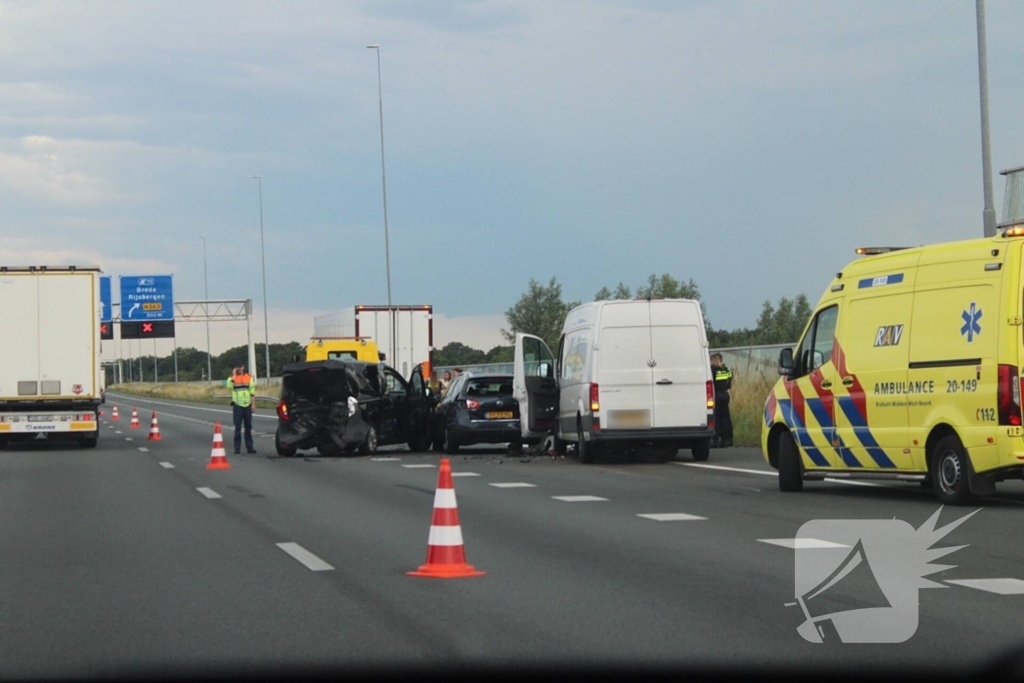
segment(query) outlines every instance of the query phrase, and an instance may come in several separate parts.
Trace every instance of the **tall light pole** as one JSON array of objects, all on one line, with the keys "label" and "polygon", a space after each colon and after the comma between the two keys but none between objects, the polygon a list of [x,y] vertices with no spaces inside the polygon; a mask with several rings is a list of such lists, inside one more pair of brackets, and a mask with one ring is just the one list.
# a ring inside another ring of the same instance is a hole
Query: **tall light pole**
[{"label": "tall light pole", "polygon": [[391,286],[389,238],[387,203],[383,120],[381,70],[379,44],[367,45],[367,49],[375,49],[377,58],[378,75],[379,113],[381,146],[383,202],[386,257],[387,292],[389,315],[388,319],[390,352],[389,361],[393,364],[397,362],[395,355],[395,345],[393,325],[392,293]]},{"label": "tall light pole", "polygon": [[207,349],[207,381],[212,383],[212,364],[211,355],[210,332],[208,306],[209,299],[208,288],[207,263],[207,259],[206,240],[205,235],[200,235],[203,242],[204,272],[204,297],[206,309],[205,313],[207,318],[206,325]]},{"label": "tall light pole", "polygon": [[[267,295],[265,269],[264,233],[263,220],[262,193],[262,180],[260,175],[252,177],[258,180],[259,186],[260,222],[261,248],[262,276],[265,331],[265,365],[268,387],[270,378],[269,332],[267,302]],[[259,376],[254,367],[253,369],[254,375]]]},{"label": "tall light pole", "polygon": [[996,217],[994,208],[989,119],[988,84],[987,49],[984,0],[976,0],[978,54],[982,140],[983,181],[984,191],[983,227],[985,236],[990,237],[996,234]]}]

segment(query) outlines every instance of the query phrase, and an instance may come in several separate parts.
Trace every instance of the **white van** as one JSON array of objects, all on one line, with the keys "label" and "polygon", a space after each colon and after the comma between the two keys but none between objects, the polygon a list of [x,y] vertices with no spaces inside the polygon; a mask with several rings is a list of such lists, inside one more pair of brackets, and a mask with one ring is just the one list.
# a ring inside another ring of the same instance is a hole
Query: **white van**
[{"label": "white van", "polygon": [[600,450],[613,448],[651,451],[663,459],[672,459],[680,448],[691,450],[695,460],[707,460],[714,431],[714,391],[703,317],[698,301],[680,299],[599,301],[581,305],[568,313],[559,345],[557,361],[543,340],[532,335],[516,334],[513,393],[520,406],[523,441],[534,442],[550,433],[557,418],[555,449],[564,454],[567,443],[575,443],[580,462],[591,463]]}]

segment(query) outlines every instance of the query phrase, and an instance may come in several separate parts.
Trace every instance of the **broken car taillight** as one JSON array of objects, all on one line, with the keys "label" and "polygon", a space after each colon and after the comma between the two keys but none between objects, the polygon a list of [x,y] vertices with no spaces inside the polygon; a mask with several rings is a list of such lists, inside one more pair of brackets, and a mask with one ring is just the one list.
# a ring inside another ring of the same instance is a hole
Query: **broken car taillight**
[{"label": "broken car taillight", "polygon": [[277,412],[279,417],[283,420],[287,421],[289,420],[288,409],[287,404],[282,400],[280,400],[277,405]]}]

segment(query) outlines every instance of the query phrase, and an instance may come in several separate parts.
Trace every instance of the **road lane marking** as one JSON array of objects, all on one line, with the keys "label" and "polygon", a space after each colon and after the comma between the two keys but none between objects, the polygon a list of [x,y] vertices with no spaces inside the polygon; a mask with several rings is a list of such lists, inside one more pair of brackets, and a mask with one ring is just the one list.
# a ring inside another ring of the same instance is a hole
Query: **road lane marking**
[{"label": "road lane marking", "polygon": [[656,521],[690,521],[707,520],[706,517],[697,516],[684,513],[652,513],[648,514],[637,514],[638,517],[649,519]]},{"label": "road lane marking", "polygon": [[775,545],[790,549],[849,548],[850,546],[819,539],[811,538],[782,538],[778,539],[758,539],[758,542]]},{"label": "road lane marking", "polygon": [[771,471],[757,470],[705,464],[701,463],[671,462],[674,465],[726,471],[771,476],[777,476],[777,472]]},{"label": "road lane marking", "polygon": [[590,495],[577,495],[573,496],[552,496],[553,499],[565,502],[589,502],[608,501],[608,499]]},{"label": "road lane marking", "polygon": [[276,543],[276,545],[281,549],[312,571],[327,571],[334,570],[334,567],[296,543],[292,542]]},{"label": "road lane marking", "polygon": [[133,438],[131,437],[125,437],[125,441],[128,442],[134,441],[133,440]]},{"label": "road lane marking", "polygon": [[204,487],[198,487],[196,490],[209,499],[219,499],[223,497],[210,488]]},{"label": "road lane marking", "polygon": [[436,465],[430,464],[405,464],[400,467],[407,468],[436,468]]},{"label": "road lane marking", "polygon": [[1001,595],[1019,595],[1024,594],[1024,581],[1013,578],[993,578],[989,579],[946,580],[945,583],[971,588]]},{"label": "road lane marking", "polygon": [[138,450],[141,452],[148,452],[149,450],[148,448],[144,447],[138,447]]},{"label": "road lane marking", "polygon": [[172,463],[168,462],[160,462],[159,465],[164,468],[167,469],[174,469],[175,467]]},{"label": "road lane marking", "polygon": [[401,461],[401,458],[395,457],[373,457],[369,459],[374,462],[392,462]]},{"label": "road lane marking", "polygon": [[[733,472],[759,475],[777,477],[777,472],[724,466],[699,463],[671,462],[675,465]],[[830,483],[870,487],[895,488],[895,487],[880,483],[842,479],[826,477],[822,481]]]},{"label": "road lane marking", "polygon": [[471,472],[453,472],[452,475],[454,477],[474,477],[481,476],[479,473]]},{"label": "road lane marking", "polygon": [[121,432],[123,431],[117,430],[116,429],[115,434],[119,435],[123,433]]},{"label": "road lane marking", "polygon": [[505,483],[489,483],[489,486],[500,488],[522,488],[535,487],[537,485],[523,482],[507,482]]}]

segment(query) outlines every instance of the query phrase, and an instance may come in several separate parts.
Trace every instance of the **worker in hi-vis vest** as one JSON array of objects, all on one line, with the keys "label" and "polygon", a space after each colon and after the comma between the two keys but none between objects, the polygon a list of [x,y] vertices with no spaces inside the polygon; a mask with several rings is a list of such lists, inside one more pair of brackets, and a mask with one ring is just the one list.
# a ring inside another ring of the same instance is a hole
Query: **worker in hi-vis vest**
[{"label": "worker in hi-vis vest", "polygon": [[242,437],[242,427],[244,423],[244,434],[247,453],[256,453],[252,435],[252,416],[254,409],[254,398],[256,387],[254,378],[246,372],[243,364],[235,367],[232,376],[227,379],[225,384],[232,389],[232,399],[234,430],[234,454],[240,453]]}]

